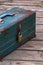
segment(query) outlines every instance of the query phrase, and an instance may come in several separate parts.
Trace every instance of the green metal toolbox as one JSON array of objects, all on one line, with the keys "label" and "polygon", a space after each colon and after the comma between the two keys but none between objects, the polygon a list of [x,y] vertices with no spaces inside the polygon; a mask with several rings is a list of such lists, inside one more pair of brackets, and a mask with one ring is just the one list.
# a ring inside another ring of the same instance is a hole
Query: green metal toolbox
[{"label": "green metal toolbox", "polygon": [[36,13],[35,12],[26,10],[21,8],[16,7],[12,8],[12,9],[5,12],[1,14],[0,15],[0,60],[11,52],[13,51],[23,44],[27,41],[32,39],[32,38],[36,36],[35,33],[35,26],[36,22],[35,24],[36,18]]}]

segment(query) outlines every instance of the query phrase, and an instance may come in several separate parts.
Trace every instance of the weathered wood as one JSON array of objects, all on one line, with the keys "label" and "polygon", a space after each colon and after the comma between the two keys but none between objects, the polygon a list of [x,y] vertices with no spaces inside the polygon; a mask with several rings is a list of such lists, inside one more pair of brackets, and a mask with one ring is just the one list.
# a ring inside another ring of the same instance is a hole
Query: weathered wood
[{"label": "weathered wood", "polygon": [[37,62],[25,61],[13,61],[11,62],[12,64],[13,65],[15,64],[16,65],[43,65],[43,62]]},{"label": "weathered wood", "polygon": [[43,17],[43,12],[36,12],[36,17]]},{"label": "weathered wood", "polygon": [[28,42],[19,48],[17,49],[22,50],[28,50],[36,51],[40,50],[38,51],[43,51],[43,41],[28,41]]},{"label": "weathered wood", "polygon": [[3,3],[5,4],[10,3],[8,4],[13,4],[16,5],[14,4],[23,5],[31,5],[29,4],[34,5],[38,5],[36,4],[41,2],[39,1],[17,1],[13,0],[12,3],[8,2]]},{"label": "weathered wood", "polygon": [[0,65],[11,65],[10,61],[2,61],[1,63],[0,61]]},{"label": "weathered wood", "polygon": [[[14,0],[12,1],[12,0],[9,0],[8,2],[2,3],[1,4],[5,4],[5,5],[13,5],[14,6],[15,5],[15,6],[36,6],[36,7],[43,7],[43,1],[15,1]],[[10,2],[9,2],[10,1]]]},{"label": "weathered wood", "polygon": [[43,32],[43,25],[36,25],[36,32]]},{"label": "weathered wood", "polygon": [[21,61],[19,60],[30,61],[28,60],[32,61],[31,60],[39,61],[43,61],[43,56],[42,58],[43,54],[41,57],[41,53],[43,53],[43,52],[39,51],[35,51],[23,50],[25,51],[19,50],[17,50],[13,52],[3,59],[6,60],[17,60]]},{"label": "weathered wood", "polygon": [[39,14],[38,16],[36,13],[37,17],[36,15],[37,19],[36,17],[36,24],[43,24],[43,18],[38,18]]},{"label": "weathered wood", "polygon": [[11,61],[12,65],[43,65],[43,62],[37,62],[25,61],[12,61],[12,63]]},{"label": "weathered wood", "polygon": [[34,38],[33,39],[37,41],[37,40],[41,41],[39,40],[43,40],[43,33],[36,33],[36,37]]},{"label": "weathered wood", "polygon": [[32,5],[41,6],[41,3],[43,2],[39,1],[17,1],[13,0],[12,3],[10,2],[9,1],[4,3],[5,4],[9,4],[20,5],[29,5],[32,6],[30,5],[34,6]]},{"label": "weathered wood", "polygon": [[6,60],[8,61],[4,60],[6,61],[0,62],[0,65],[43,65],[43,62],[39,62],[31,61],[12,61]]}]

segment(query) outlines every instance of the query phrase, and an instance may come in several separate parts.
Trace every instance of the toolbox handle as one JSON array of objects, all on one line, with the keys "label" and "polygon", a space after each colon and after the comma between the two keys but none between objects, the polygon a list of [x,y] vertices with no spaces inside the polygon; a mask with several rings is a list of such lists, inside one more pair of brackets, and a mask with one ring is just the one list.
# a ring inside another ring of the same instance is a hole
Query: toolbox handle
[{"label": "toolbox handle", "polygon": [[17,16],[15,15],[19,14],[19,12],[13,12],[15,13],[10,13],[4,14],[0,16],[0,24],[3,23],[3,18],[7,16]]},{"label": "toolbox handle", "polygon": [[0,16],[1,19],[7,16],[14,16],[20,13],[18,12],[13,12],[15,13],[10,13],[4,14]]},{"label": "toolbox handle", "polygon": [[4,14],[0,16],[0,24],[3,23],[3,18],[7,16],[12,16],[16,14],[14,13],[12,14]]},{"label": "toolbox handle", "polygon": [[15,13],[13,14],[4,14],[0,16],[1,19],[7,16],[11,16],[15,15]]}]

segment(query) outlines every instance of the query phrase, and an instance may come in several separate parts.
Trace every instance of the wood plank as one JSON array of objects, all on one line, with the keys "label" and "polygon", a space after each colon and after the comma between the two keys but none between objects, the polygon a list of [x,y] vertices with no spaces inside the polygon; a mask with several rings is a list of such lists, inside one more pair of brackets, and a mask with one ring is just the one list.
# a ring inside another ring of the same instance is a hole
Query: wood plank
[{"label": "wood plank", "polygon": [[15,61],[17,62],[12,61],[12,65],[15,65],[13,64],[18,65],[35,65],[35,63],[33,62],[29,62],[19,61],[21,62],[17,61],[19,62]]},{"label": "wood plank", "polygon": [[[14,1],[14,0],[12,1],[12,3],[8,1],[8,2],[6,2],[4,4],[14,4],[14,5],[30,5],[31,6],[32,5],[40,6],[40,3],[41,3],[40,1]],[[30,5],[30,4],[32,4]]]},{"label": "wood plank", "polygon": [[12,61],[6,60],[8,61],[4,60],[6,61],[0,62],[0,65],[43,65],[43,62],[39,62],[31,61]]},{"label": "wood plank", "polygon": [[10,62],[11,61],[3,61],[1,62],[0,60],[0,65],[11,65]]},{"label": "wood plank", "polygon": [[[22,61],[30,61],[28,60],[33,61],[43,61],[43,56],[42,58],[43,54],[43,52],[39,51],[35,51],[23,50],[25,51],[21,50],[17,50],[13,52],[4,58],[3,60],[10,60],[17,61],[15,60],[19,61],[17,60]],[[42,54],[42,55],[41,55],[41,54]]]},{"label": "wood plank", "polygon": [[36,25],[36,32],[40,32],[38,33],[43,32],[43,25]]},{"label": "wood plank", "polygon": [[[31,65],[35,65],[35,63],[34,62],[30,62],[26,61],[28,62],[22,61],[2,61],[4,62],[0,62],[0,65],[29,65],[27,64]],[[41,62],[41,64],[42,64],[42,63]]]},{"label": "wood plank", "polygon": [[[17,6],[31,6],[42,7],[41,5],[33,3],[34,4],[30,3],[26,2],[28,3],[1,3],[1,5],[8,5]],[[30,5],[30,4],[31,4],[32,5]]]},{"label": "wood plank", "polygon": [[12,65],[16,64],[16,65],[20,64],[21,65],[43,65],[43,62],[35,62],[23,61],[18,62],[20,61],[18,61],[14,62],[13,60]]},{"label": "wood plank", "polygon": [[26,50],[37,51],[43,51],[43,41],[28,41],[27,43],[23,45],[19,48],[17,49],[22,50]]},{"label": "wood plank", "polygon": [[36,12],[36,17],[43,17],[43,12]]},{"label": "wood plank", "polygon": [[43,62],[37,62],[25,61],[12,61],[12,63],[11,61],[12,65],[43,65]]},{"label": "wood plank", "polygon": [[37,40],[35,41],[40,40],[38,41],[42,40],[43,42],[43,33],[36,33],[36,37],[32,40]]},{"label": "wood plank", "polygon": [[[36,24],[43,24],[43,18],[40,17],[40,18],[39,18],[36,16],[37,17],[36,19]],[[37,15],[37,14],[36,14]],[[38,16],[39,16],[39,15]]]},{"label": "wood plank", "polygon": [[34,5],[36,5],[40,3],[40,1],[18,1],[12,0],[12,3],[11,3],[11,0],[10,1],[10,2],[8,1],[9,2],[5,1],[6,2],[2,4],[8,4],[6,3],[12,4],[13,3],[14,4],[16,4],[19,5],[17,4],[22,5],[31,5],[29,4]]},{"label": "wood plank", "polygon": [[[9,1],[4,3],[4,4],[8,4],[11,5],[11,4],[19,6],[21,5],[24,6],[35,6],[39,7],[37,6],[42,7],[43,7],[43,1],[16,1],[12,0],[14,1],[10,0],[11,2],[9,4]],[[31,4],[32,5],[30,5],[30,4]]]}]

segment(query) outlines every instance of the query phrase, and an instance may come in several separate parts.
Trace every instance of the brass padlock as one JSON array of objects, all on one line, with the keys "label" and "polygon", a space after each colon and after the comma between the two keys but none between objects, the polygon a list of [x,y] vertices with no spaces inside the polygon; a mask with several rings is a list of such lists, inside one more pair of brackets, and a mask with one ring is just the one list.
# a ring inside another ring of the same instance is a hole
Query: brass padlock
[{"label": "brass padlock", "polygon": [[18,42],[21,42],[22,40],[22,33],[21,35],[19,31],[18,38]]},{"label": "brass padlock", "polygon": [[18,42],[21,42],[22,41],[22,37],[21,28],[21,24],[19,24],[19,28],[18,35]]}]

